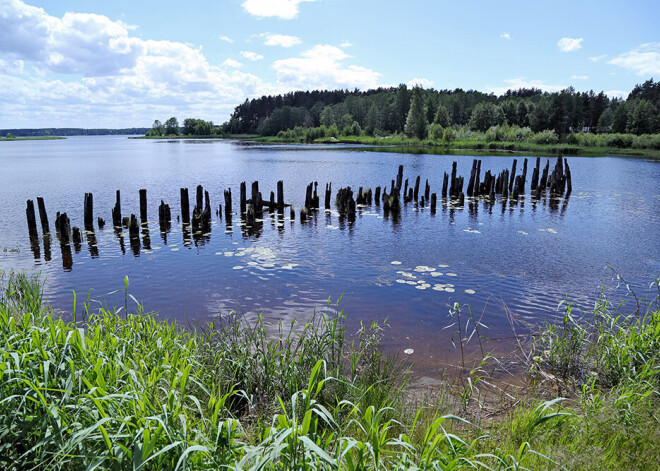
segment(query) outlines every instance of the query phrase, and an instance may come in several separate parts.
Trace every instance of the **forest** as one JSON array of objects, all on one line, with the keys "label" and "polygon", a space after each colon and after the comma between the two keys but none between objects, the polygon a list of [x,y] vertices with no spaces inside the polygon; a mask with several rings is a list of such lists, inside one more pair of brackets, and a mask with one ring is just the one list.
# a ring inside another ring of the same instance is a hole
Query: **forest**
[{"label": "forest", "polygon": [[[635,86],[626,99],[611,98],[604,92],[578,92],[572,86],[559,92],[548,93],[536,88],[511,90],[500,96],[473,90],[439,90],[402,86],[369,90],[299,91],[277,96],[269,96],[248,100],[237,106],[229,121],[222,125],[222,132],[233,134],[255,134],[284,137],[305,135],[308,141],[318,138],[334,136],[387,136],[398,134],[417,139],[452,140],[457,132],[505,132],[509,140],[526,140],[528,135],[541,133],[540,141],[564,141],[573,133],[630,135],[629,142],[614,142],[614,147],[631,147],[633,136],[660,134],[660,84],[652,78]],[[652,138],[649,147],[660,147],[660,140]]]}]

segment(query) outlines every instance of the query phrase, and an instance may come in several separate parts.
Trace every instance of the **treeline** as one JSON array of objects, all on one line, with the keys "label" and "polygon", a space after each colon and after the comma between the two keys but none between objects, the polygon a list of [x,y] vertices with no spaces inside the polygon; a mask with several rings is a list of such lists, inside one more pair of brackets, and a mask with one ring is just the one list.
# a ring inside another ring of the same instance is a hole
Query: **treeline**
[{"label": "treeline", "polygon": [[103,135],[138,135],[143,134],[149,130],[149,128],[145,128],[101,129],[67,128],[39,128],[37,129],[0,129],[0,136],[12,135],[16,137],[31,137],[68,136]]},{"label": "treeline", "polygon": [[217,126],[211,121],[206,121],[201,119],[191,118],[185,118],[181,127],[176,117],[171,117],[163,123],[159,120],[155,120],[151,129],[146,132],[146,136],[177,136],[181,135],[200,136],[204,136],[219,135],[223,134],[221,128]]},{"label": "treeline", "polygon": [[651,79],[634,88],[626,99],[610,98],[603,92],[577,92],[572,86],[560,92],[548,93],[535,88],[511,90],[500,97],[473,90],[442,90],[409,88],[405,85],[366,91],[303,91],[248,100],[236,107],[231,119],[222,126],[223,131],[234,134],[243,133],[256,133],[266,136],[274,136],[297,127],[304,129],[323,127],[329,134],[378,136],[404,133],[408,136],[423,139],[430,138],[439,133],[438,129],[465,127],[477,132],[485,132],[495,126],[507,125],[530,130],[533,134],[551,130],[560,137],[579,132],[600,133],[628,133],[636,135],[660,133],[660,84]]}]

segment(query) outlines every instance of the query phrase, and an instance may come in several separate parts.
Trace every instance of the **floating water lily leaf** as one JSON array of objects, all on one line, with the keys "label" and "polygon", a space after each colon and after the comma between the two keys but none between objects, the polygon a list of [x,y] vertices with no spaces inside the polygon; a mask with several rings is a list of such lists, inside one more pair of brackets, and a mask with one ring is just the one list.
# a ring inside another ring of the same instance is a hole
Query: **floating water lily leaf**
[{"label": "floating water lily leaf", "polygon": [[414,281],[406,281],[407,284],[412,285],[416,285],[418,284]]},{"label": "floating water lily leaf", "polygon": [[239,266],[234,266],[233,269],[235,270],[239,270],[244,268],[243,266],[237,265]]},{"label": "floating water lily leaf", "polygon": [[408,282],[407,281],[402,279],[396,279],[396,281],[395,279],[396,283],[404,284]]},{"label": "floating water lily leaf", "polygon": [[528,235],[528,233],[524,231],[521,230],[517,231],[517,232],[524,235]]},{"label": "floating water lily leaf", "polygon": [[409,348],[404,350],[404,353],[409,355],[414,353],[414,350],[411,348]]},{"label": "floating water lily leaf", "polygon": [[444,274],[441,272],[434,272],[430,274],[432,275],[430,276],[435,277],[441,276]]},{"label": "floating water lily leaf", "polygon": [[445,288],[443,289],[447,292],[455,292],[455,289],[453,288],[447,287],[449,288]]},{"label": "floating water lily leaf", "polygon": [[466,288],[465,293],[470,294],[475,294],[475,290],[471,289],[467,289]]},{"label": "floating water lily leaf", "polygon": [[177,248],[171,248],[171,251],[178,251],[181,249]]},{"label": "floating water lily leaf", "polygon": [[549,232],[555,234],[557,234],[557,231],[555,229],[549,228],[548,227],[547,232]]},{"label": "floating water lily leaf", "polygon": [[392,261],[391,264],[394,265],[401,265],[402,262],[400,261],[394,260],[396,261]]},{"label": "floating water lily leaf", "polygon": [[436,291],[444,291],[445,288],[442,286],[437,285],[432,288],[432,289]]},{"label": "floating water lily leaf", "polygon": [[446,268],[450,266],[446,264],[439,264],[438,267],[442,268]]},{"label": "floating water lily leaf", "polygon": [[447,272],[449,273],[446,273],[447,276],[455,277],[458,275],[455,273]]},{"label": "floating water lily leaf", "polygon": [[247,261],[247,265],[252,266],[258,266],[258,263],[253,261],[249,261],[248,263]]}]

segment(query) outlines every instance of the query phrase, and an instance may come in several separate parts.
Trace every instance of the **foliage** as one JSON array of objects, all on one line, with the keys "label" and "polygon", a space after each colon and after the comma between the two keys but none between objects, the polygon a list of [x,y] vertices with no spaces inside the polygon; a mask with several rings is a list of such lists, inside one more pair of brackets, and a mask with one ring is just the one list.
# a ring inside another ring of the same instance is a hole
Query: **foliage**
[{"label": "foliage", "polygon": [[173,117],[169,117],[164,124],[164,131],[166,135],[179,135],[180,131],[178,122],[177,118]]},{"label": "foliage", "polygon": [[426,137],[427,129],[427,110],[425,106],[421,87],[414,87],[412,93],[412,97],[409,111],[407,115],[405,127],[405,133],[410,136],[420,139],[424,139]]}]

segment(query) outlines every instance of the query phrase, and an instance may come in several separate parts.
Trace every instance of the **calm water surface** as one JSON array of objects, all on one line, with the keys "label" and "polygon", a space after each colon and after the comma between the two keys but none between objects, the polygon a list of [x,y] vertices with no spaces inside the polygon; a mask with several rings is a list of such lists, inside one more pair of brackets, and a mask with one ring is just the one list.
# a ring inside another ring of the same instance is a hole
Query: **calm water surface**
[{"label": "calm water surface", "polygon": [[[196,184],[208,189],[213,208],[224,203],[222,191],[231,187],[237,212],[240,182],[258,180],[265,199],[283,179],[285,201],[300,210],[308,182],[318,181],[322,207],[325,182],[333,182],[333,195],[342,186],[388,187],[400,164],[411,183],[418,175],[429,180],[431,191],[440,193],[443,173],[451,170],[452,161],[458,162],[458,173],[468,178],[473,156],[412,155],[318,146],[273,146],[221,141],[167,141],[137,140],[115,137],[79,137],[56,141],[5,142],[0,144],[0,270],[12,269],[42,273],[49,301],[62,311],[71,311],[74,289],[80,299],[91,289],[91,298],[112,306],[123,306],[123,293],[109,293],[122,287],[125,274],[130,278],[129,291],[150,310],[180,321],[203,321],[236,309],[252,320],[258,313],[271,320],[303,319],[340,297],[352,329],[363,322],[388,320],[386,348],[397,353],[413,347],[411,358],[419,369],[432,374],[455,355],[448,311],[454,302],[468,304],[489,328],[482,334],[494,340],[490,348],[511,348],[512,329],[505,313],[509,312],[528,326],[518,325],[519,334],[559,315],[557,304],[567,298],[587,309],[602,285],[615,286],[608,265],[616,268],[640,298],[651,299],[649,285],[660,268],[660,163],[623,157],[569,158],[573,179],[573,195],[553,208],[545,201],[533,203],[529,195],[516,205],[476,203],[463,209],[444,208],[439,197],[437,214],[408,203],[398,219],[387,217],[377,205],[360,209],[353,225],[322,210],[305,224],[265,212],[262,230],[246,235],[237,214],[230,224],[214,215],[211,232],[190,241],[175,220],[168,235],[158,230],[158,206],[161,199],[171,205],[173,220],[180,213],[179,188],[188,186],[192,207]],[[67,212],[73,225],[82,227],[84,192],[94,192],[94,213],[109,222],[103,230],[95,229],[96,248],[87,237],[79,251],[73,250],[72,264],[64,263],[59,243],[54,238],[48,255],[42,241],[36,251],[31,248],[25,216],[25,200],[44,196],[53,234],[56,211]],[[110,226],[116,189],[122,190],[122,214],[139,213],[138,189],[148,189],[149,240],[132,246],[126,230],[121,241]],[[487,168],[496,173],[511,166],[514,156],[482,157],[482,177]],[[535,157],[530,156],[527,193]],[[610,294],[624,300],[621,288]],[[517,155],[519,173],[524,155]],[[432,287],[419,290],[425,281]]]}]

